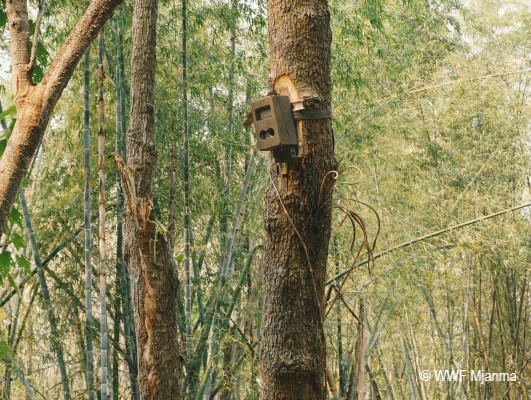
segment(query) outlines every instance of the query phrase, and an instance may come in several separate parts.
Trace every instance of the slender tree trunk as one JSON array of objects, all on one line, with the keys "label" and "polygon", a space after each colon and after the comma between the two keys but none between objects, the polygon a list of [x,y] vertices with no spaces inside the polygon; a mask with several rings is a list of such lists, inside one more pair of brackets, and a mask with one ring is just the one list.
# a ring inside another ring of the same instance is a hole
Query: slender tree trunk
[{"label": "slender tree trunk", "polygon": [[116,7],[120,4],[122,0],[93,0],[52,61],[41,82],[37,85],[33,84],[32,77],[35,61],[36,42],[29,50],[29,26],[27,0],[11,0],[6,2],[6,7],[10,36],[14,99],[17,110],[17,121],[0,162],[0,232],[3,232],[22,180],[40,144],[54,108],[83,54]]},{"label": "slender tree trunk", "polygon": [[100,300],[100,340],[101,390],[101,399],[107,399],[108,385],[107,386],[108,370],[108,340],[107,317],[106,292],[106,249],[105,226],[106,219],[105,180],[105,143],[104,120],[104,81],[105,75],[103,65],[104,43],[104,33],[103,27],[99,34],[98,43],[98,58],[99,80],[98,103],[98,162],[99,216],[99,278]]},{"label": "slender tree trunk", "polygon": [[44,308],[46,311],[50,327],[50,338],[53,349],[55,353],[61,380],[64,400],[70,400],[70,391],[68,377],[64,360],[63,348],[59,339],[59,335],[58,331],[57,322],[44,273],[44,271],[30,217],[23,189],[18,190],[26,229],[33,254],[34,261],[38,269],[38,276]]},{"label": "slender tree trunk", "polygon": [[[273,162],[269,166],[271,177],[267,188],[264,205],[265,241],[265,257],[263,266],[264,296],[260,362],[264,399],[322,399],[326,398],[325,377],[326,356],[323,323],[324,286],[331,225],[331,185],[329,172],[335,168],[331,119],[298,122],[298,126],[302,147],[287,176],[280,176]],[[331,107],[330,53],[331,38],[330,15],[326,0],[269,0],[268,22],[271,64],[270,87],[276,94],[289,95],[292,101],[302,100],[307,109],[327,109]]]},{"label": "slender tree trunk", "polygon": [[85,238],[84,250],[85,258],[85,329],[86,351],[86,381],[88,400],[94,400],[94,367],[93,342],[92,338],[93,334],[92,297],[92,243],[90,183],[90,50],[85,51],[84,68],[84,108],[83,131],[84,161],[84,216]]},{"label": "slender tree trunk", "polygon": [[155,219],[153,203],[153,185],[157,156],[155,146],[155,110],[156,28],[158,0],[135,0],[133,8],[131,98],[131,114],[126,148],[127,166],[117,153],[115,157],[121,178],[125,196],[124,257],[130,277],[131,291],[139,355],[139,377],[140,398],[148,400],[182,398],[182,359],[179,353],[176,314],[177,306],[176,297],[178,286],[177,275],[170,242],[165,235],[165,231]]}]

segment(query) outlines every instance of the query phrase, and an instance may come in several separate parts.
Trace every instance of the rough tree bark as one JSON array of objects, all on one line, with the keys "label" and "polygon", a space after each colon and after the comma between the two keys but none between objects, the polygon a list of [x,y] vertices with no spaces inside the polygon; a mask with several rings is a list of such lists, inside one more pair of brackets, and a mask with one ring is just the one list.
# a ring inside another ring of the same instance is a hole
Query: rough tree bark
[{"label": "rough tree bark", "polygon": [[[263,399],[289,399],[322,400],[326,398],[325,377],[326,356],[323,323],[324,286],[331,225],[331,209],[333,173],[335,166],[331,120],[300,121],[298,125],[301,141],[299,156],[293,163],[287,176],[280,176],[273,161],[269,165],[270,177],[264,203],[265,241],[265,256],[263,268],[264,296],[260,365],[263,382]],[[292,102],[300,100],[306,109],[327,109],[331,107],[330,51],[331,42],[330,17],[327,0],[268,0],[268,25],[271,63],[270,88],[274,93],[290,96]]]},{"label": "rough tree bark", "polygon": [[17,108],[17,121],[0,162],[0,233],[4,229],[22,180],[43,136],[53,110],[63,91],[69,81],[76,66],[87,48],[122,0],[93,0],[53,60],[40,83],[34,86],[32,79],[32,74],[35,63],[36,45],[29,47],[29,29],[27,0],[7,0],[6,5],[10,37],[14,101]]},{"label": "rough tree bark", "polygon": [[172,246],[163,227],[155,219],[153,204],[153,184],[157,155],[155,147],[155,111],[154,106],[155,94],[157,0],[135,0],[133,11],[132,40],[131,109],[126,148],[127,166],[117,153],[115,157],[122,182],[125,198],[124,233],[124,258],[129,272],[137,340],[139,371],[138,379],[141,399],[181,399],[183,380],[182,358],[179,353],[177,341],[176,301],[178,281],[172,253]]}]

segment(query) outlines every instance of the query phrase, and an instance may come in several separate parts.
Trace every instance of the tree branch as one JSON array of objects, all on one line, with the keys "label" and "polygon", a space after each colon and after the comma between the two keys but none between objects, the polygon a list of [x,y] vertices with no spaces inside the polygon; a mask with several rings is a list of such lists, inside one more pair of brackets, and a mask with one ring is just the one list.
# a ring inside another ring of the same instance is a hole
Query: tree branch
[{"label": "tree branch", "polygon": [[10,41],[11,59],[13,79],[13,92],[16,100],[19,93],[24,92],[27,87],[31,85],[31,75],[27,68],[30,59],[30,55],[28,50],[29,26],[27,4],[27,0],[10,0],[6,2],[6,7],[10,36]]},{"label": "tree branch", "polygon": [[53,60],[49,68],[46,72],[41,83],[44,88],[44,99],[43,110],[52,109],[55,105],[71,77],[75,68],[83,55],[85,51],[117,7],[123,0],[94,0],[87,9],[71,32],[69,36]]}]

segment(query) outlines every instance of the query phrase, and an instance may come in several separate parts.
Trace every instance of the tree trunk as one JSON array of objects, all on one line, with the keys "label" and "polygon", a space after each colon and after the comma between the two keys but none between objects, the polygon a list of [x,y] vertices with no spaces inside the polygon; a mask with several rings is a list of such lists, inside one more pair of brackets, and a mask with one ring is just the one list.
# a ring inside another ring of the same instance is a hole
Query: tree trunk
[{"label": "tree trunk", "polygon": [[126,146],[127,166],[119,155],[115,156],[125,195],[124,257],[129,273],[139,356],[139,386],[141,399],[162,399],[181,398],[183,370],[177,342],[176,300],[178,281],[170,242],[166,237],[164,228],[155,219],[153,203],[153,183],[157,156],[155,146],[155,110],[156,28],[158,0],[136,0],[134,4],[132,34],[131,114]]},{"label": "tree trunk", "polygon": [[[324,287],[331,225],[331,171],[335,168],[331,119],[298,122],[301,145],[298,157],[293,163],[287,176],[280,176],[272,161],[269,166],[271,177],[265,196],[264,219],[265,224],[264,297],[260,364],[264,399],[326,399],[325,370],[326,358],[323,322]],[[269,0],[268,22],[271,64],[271,89],[279,95],[290,95],[291,101],[302,100],[306,109],[327,109],[331,107],[330,53],[331,38],[330,15],[326,0]]]},{"label": "tree trunk", "polygon": [[[34,66],[35,54],[30,54],[29,45],[29,29],[27,0],[11,0],[6,2],[10,34],[14,101],[17,108],[17,121],[0,162],[0,232],[3,232],[22,180],[41,141],[53,110],[84,52],[122,0],[94,0],[71,32],[69,37],[57,53],[39,85],[33,85],[32,74]],[[32,45],[32,53],[37,48]]]}]

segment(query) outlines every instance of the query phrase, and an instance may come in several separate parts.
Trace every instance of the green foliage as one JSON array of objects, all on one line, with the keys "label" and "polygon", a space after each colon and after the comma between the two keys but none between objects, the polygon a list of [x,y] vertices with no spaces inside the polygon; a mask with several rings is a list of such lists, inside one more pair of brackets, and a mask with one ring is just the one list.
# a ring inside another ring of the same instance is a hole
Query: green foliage
[{"label": "green foliage", "polygon": [[15,224],[20,228],[22,228],[23,223],[22,220],[22,215],[21,213],[16,206],[14,206],[11,211],[10,217],[9,222],[10,220],[10,224]]},{"label": "green foliage", "polygon": [[0,255],[0,275],[3,279],[4,278],[6,277],[9,271],[9,269],[12,263],[12,259],[11,252],[9,251],[3,251]]},{"label": "green foliage", "polygon": [[[529,74],[503,74],[529,68],[530,28],[529,10],[521,0],[510,6],[493,1],[476,1],[362,0],[356,2],[330,0],[333,35],[333,103],[336,158],[340,161],[334,197],[336,206],[355,211],[363,220],[370,241],[381,231],[374,252],[381,252],[417,237],[527,201],[529,197]],[[522,366],[530,347],[522,341],[523,330],[529,323],[529,307],[526,302],[530,254],[529,209],[492,219],[391,252],[369,267],[354,268],[342,290],[346,305],[339,299],[325,319],[329,366],[338,381],[348,384],[359,327],[353,316],[363,295],[367,316],[366,334],[372,379],[366,376],[367,383],[376,384],[382,394],[392,390],[395,398],[412,398],[400,334],[400,326],[411,361],[417,360],[419,369],[446,368],[451,360],[460,364],[464,335],[468,335],[466,362],[479,370],[488,354],[480,343],[492,336],[488,359],[492,371],[507,365]],[[254,142],[253,134],[240,127],[251,101],[268,93],[268,56],[265,1],[221,2],[189,1],[188,36],[190,155],[193,280],[193,344],[198,373],[190,387],[199,389],[209,370],[204,361],[208,342],[208,320],[214,308],[216,287],[225,249],[225,239]],[[82,72],[79,67],[52,117],[52,121],[26,182],[35,232],[43,257],[82,223]],[[262,196],[267,179],[265,154],[252,181],[240,238],[234,249],[234,276],[227,282],[225,298],[235,300],[232,320],[218,342],[221,349],[217,384],[224,395],[254,400],[260,397],[258,362],[262,288],[259,254],[244,277],[248,252],[263,241]],[[181,148],[183,123],[181,70],[180,11],[178,2],[162,1],[159,12],[156,114],[158,163],[154,186],[158,222],[168,226],[172,145],[178,150],[175,206],[178,217],[183,209]],[[83,391],[83,358],[78,350],[83,282],[83,241],[79,235],[51,261],[50,286],[65,342],[70,344],[72,381]],[[126,69],[124,89],[126,120],[129,109],[131,3],[125,3],[114,18],[124,21],[124,42],[119,44],[116,25],[106,27],[106,155],[114,150],[117,50],[123,45]],[[37,53],[36,82],[86,5],[81,2],[48,1]],[[5,237],[6,252],[0,254],[0,272],[6,288],[15,288],[30,269],[20,212],[14,207]],[[358,228],[356,239],[341,210],[334,208],[333,236],[337,249],[330,249],[329,277],[353,265],[355,252],[362,244]],[[20,290],[23,311],[27,312],[33,335],[20,335],[20,354],[32,353],[32,363],[48,365],[51,354],[47,333],[37,328],[46,318],[40,306],[26,311],[28,284]],[[123,301],[114,266],[117,211],[113,161],[106,158],[108,211],[109,305]],[[179,216],[173,240],[179,275],[184,258],[183,226]],[[456,389],[425,384],[426,399],[457,398]],[[60,397],[52,379],[37,370],[34,374],[36,384],[52,398]],[[91,163],[97,165],[95,128],[91,132]],[[483,398],[480,387],[468,385],[469,398]],[[464,324],[466,291],[470,292],[469,323]],[[129,382],[120,376],[121,396],[128,396]],[[97,120],[96,101],[92,95],[91,121]],[[10,135],[10,129],[0,137],[0,153]],[[96,168],[90,172],[91,188],[97,188]],[[496,301],[493,328],[489,327],[493,297]],[[234,30],[237,56],[233,59],[230,46]],[[97,91],[96,74],[92,74],[90,93]],[[15,109],[10,107],[1,116],[15,117]],[[367,203],[378,212],[380,224],[371,210],[359,202]],[[127,369],[120,351],[120,370]],[[349,388],[341,387],[341,398],[345,398]],[[93,190],[92,205],[98,204]],[[229,128],[232,105],[233,125]]]},{"label": "green foliage", "polygon": [[29,274],[31,269],[31,267],[30,263],[25,257],[21,255],[17,255],[16,258],[17,266],[23,271],[27,274]]},{"label": "green foliage", "polygon": [[3,360],[7,358],[11,353],[9,346],[6,341],[2,340],[0,340],[0,359]]}]

